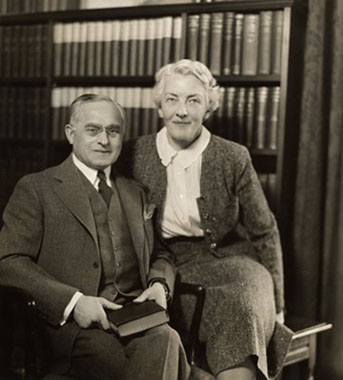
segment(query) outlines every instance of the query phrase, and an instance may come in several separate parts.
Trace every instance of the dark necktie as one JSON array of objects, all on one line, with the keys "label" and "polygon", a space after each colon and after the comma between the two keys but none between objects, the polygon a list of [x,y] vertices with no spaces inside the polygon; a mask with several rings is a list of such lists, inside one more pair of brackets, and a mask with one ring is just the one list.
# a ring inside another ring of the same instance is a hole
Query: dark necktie
[{"label": "dark necktie", "polygon": [[106,181],[106,177],[104,172],[102,171],[98,171],[99,185],[99,192],[105,201],[108,207],[109,207],[110,202],[112,194],[113,194],[111,188],[107,185]]}]

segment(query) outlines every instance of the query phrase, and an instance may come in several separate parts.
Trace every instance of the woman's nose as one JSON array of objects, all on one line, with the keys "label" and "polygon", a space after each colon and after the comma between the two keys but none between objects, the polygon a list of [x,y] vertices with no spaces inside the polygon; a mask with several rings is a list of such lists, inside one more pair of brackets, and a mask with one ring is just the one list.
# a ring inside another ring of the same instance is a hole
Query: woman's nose
[{"label": "woman's nose", "polygon": [[176,115],[180,118],[185,118],[188,114],[188,113],[187,109],[185,105],[180,105],[178,109],[177,110]]}]

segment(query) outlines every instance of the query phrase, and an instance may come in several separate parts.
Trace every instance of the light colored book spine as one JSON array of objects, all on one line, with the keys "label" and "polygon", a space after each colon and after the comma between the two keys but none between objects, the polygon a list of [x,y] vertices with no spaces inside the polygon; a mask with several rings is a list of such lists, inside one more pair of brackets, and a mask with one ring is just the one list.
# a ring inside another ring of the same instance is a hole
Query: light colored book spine
[{"label": "light colored book spine", "polygon": [[268,91],[268,87],[258,87],[257,90],[257,102],[256,115],[255,132],[255,136],[254,147],[258,149],[264,149],[265,147],[266,124],[267,116],[267,109]]},{"label": "light colored book spine", "polygon": [[210,49],[210,69],[213,75],[221,75],[222,57],[222,47],[223,29],[224,13],[219,12],[217,13],[212,13],[211,20],[211,26]]},{"label": "light colored book spine", "polygon": [[96,32],[96,22],[87,22],[87,33],[86,52],[87,56],[86,61],[86,75],[91,76],[95,75],[95,54]]},{"label": "light colored book spine", "polygon": [[163,18],[158,18],[155,20],[156,24],[154,41],[155,45],[154,64],[154,72],[155,72],[160,69],[162,64],[163,44],[163,28],[164,30],[163,22]]},{"label": "light colored book spine", "polygon": [[104,32],[103,39],[104,37],[103,46],[103,75],[108,76],[112,75],[111,74],[111,64],[112,64],[111,60],[112,56],[111,55],[111,47],[112,29],[112,25],[113,25],[112,21],[104,21]]},{"label": "light colored book spine", "polygon": [[232,70],[231,70],[233,51],[233,41],[234,29],[233,31],[234,23],[234,13],[232,12],[226,12],[224,18],[224,24],[223,47],[223,66],[222,70],[224,75],[230,75]]},{"label": "light colored book spine", "polygon": [[188,17],[187,32],[187,58],[188,58],[192,60],[197,60],[198,58],[198,45],[199,27],[200,15],[189,15]]},{"label": "light colored book spine", "polygon": [[101,76],[103,73],[103,67],[102,69],[103,62],[104,40],[104,22],[102,21],[98,21],[100,22],[96,22],[95,31],[95,57],[94,55],[95,65],[94,72],[96,76]]},{"label": "light colored book spine", "polygon": [[243,26],[242,45],[242,61],[241,74],[246,75],[256,75],[257,71],[258,55],[258,47],[259,23],[259,14],[246,14],[244,18]]},{"label": "light colored book spine", "polygon": [[133,76],[137,75],[138,67],[137,69],[138,63],[138,25],[139,27],[138,19],[133,19],[129,21],[129,29],[130,27],[129,35],[129,76]]},{"label": "light colored book spine", "polygon": [[129,49],[130,27],[130,21],[128,20],[124,20],[121,22],[120,41],[120,71],[120,75],[125,76],[129,75]]},{"label": "light colored book spine", "polygon": [[119,20],[115,20],[113,21],[112,22],[112,26],[111,47],[111,75],[116,76],[120,75],[119,74],[120,56],[120,41],[121,21]]},{"label": "light colored book spine", "polygon": [[281,59],[283,26],[283,11],[281,10],[279,11],[273,11],[272,28],[272,45],[271,68],[272,74],[281,74]]},{"label": "light colored book spine", "polygon": [[241,61],[242,39],[243,25],[244,15],[240,13],[235,14],[234,31],[234,44],[233,57],[232,72],[235,75],[239,75],[241,72]]},{"label": "light colored book spine", "polygon": [[176,62],[182,58],[182,53],[181,49],[182,43],[181,45],[182,29],[182,18],[180,17],[174,17],[173,20],[172,44],[172,61]]},{"label": "light colored book spine", "polygon": [[162,22],[163,24],[162,55],[162,59],[161,66],[163,66],[171,62],[171,48],[172,42],[173,22],[173,18],[169,16],[170,17],[164,17]]},{"label": "light colored book spine", "polygon": [[271,70],[271,46],[272,24],[272,11],[261,11],[260,14],[259,40],[259,45],[258,68],[258,74],[270,74]]},{"label": "light colored book spine", "polygon": [[70,72],[72,76],[76,76],[79,75],[79,65],[80,55],[79,57],[80,51],[80,42],[81,24],[78,22],[74,22],[76,23],[72,23],[71,40],[71,72]]},{"label": "light colored book spine", "polygon": [[269,108],[267,126],[267,148],[273,149],[277,149],[278,128],[279,120],[280,96],[280,87],[274,87],[270,89],[269,104]]},{"label": "light colored book spine", "polygon": [[80,26],[80,31],[79,52],[78,73],[78,75],[83,76],[87,75],[86,74],[87,48],[87,27],[88,23],[84,22],[82,22]]},{"label": "light colored book spine", "polygon": [[209,57],[209,52],[210,34],[210,30],[211,14],[207,13],[204,13],[200,15],[199,48],[199,60],[206,65],[208,65]]},{"label": "light colored book spine", "polygon": [[153,75],[154,73],[154,65],[155,45],[154,41],[156,33],[155,31],[156,29],[156,23],[155,19],[151,19],[147,19],[147,40],[146,44],[147,48],[146,57],[146,74],[149,75]]},{"label": "light colored book spine", "polygon": [[62,74],[62,66],[63,56],[62,58],[63,50],[63,24],[61,23],[56,23],[54,26],[53,34],[54,52],[54,75],[57,76],[61,76]]},{"label": "light colored book spine", "polygon": [[147,19],[138,19],[138,37],[137,58],[138,63],[137,68],[137,73],[139,76],[143,76],[145,72],[146,62],[146,56],[145,58],[146,50],[146,41],[147,35],[146,37],[147,29]]}]

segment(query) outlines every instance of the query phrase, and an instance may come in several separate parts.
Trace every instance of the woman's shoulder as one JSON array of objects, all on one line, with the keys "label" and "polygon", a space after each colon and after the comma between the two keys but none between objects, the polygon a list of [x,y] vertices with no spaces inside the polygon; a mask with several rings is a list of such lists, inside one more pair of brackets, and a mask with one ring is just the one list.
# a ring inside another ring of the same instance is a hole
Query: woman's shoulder
[{"label": "woman's shoulder", "polygon": [[240,159],[245,160],[250,156],[248,149],[244,146],[238,143],[213,134],[212,133],[210,143],[208,149],[210,153],[215,153],[219,155],[225,156],[226,159],[234,160],[235,161]]}]

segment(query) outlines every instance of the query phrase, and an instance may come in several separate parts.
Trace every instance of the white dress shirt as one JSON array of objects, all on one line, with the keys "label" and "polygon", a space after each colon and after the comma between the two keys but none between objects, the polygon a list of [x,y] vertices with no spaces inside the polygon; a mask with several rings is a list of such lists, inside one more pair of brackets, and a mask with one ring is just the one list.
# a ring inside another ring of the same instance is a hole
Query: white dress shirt
[{"label": "white dress shirt", "polygon": [[172,148],[169,143],[167,137],[167,131],[166,127],[162,128],[157,134],[156,141],[158,153],[162,163],[166,167],[167,173],[167,189],[166,198],[163,210],[161,226],[162,234],[163,238],[169,238],[177,236],[203,236],[204,232],[200,226],[200,217],[197,200],[200,196],[200,182],[202,159],[202,154],[210,140],[210,132],[203,126],[200,136],[189,146],[185,149],[177,151]]}]

